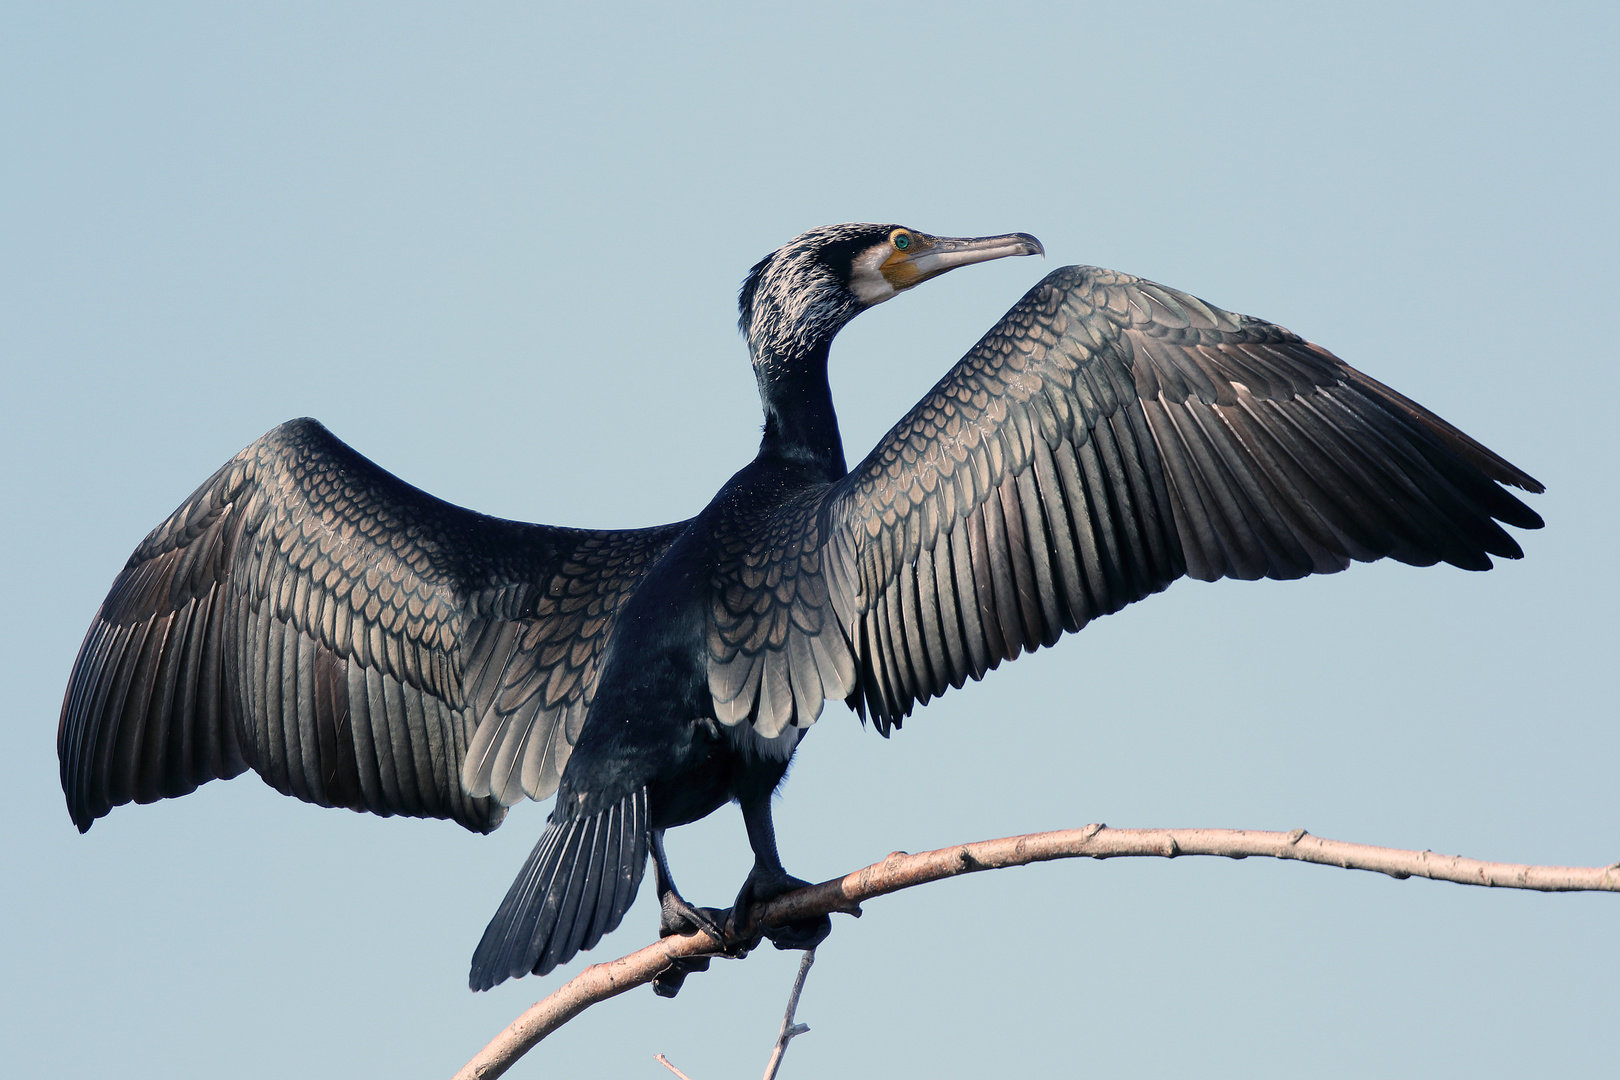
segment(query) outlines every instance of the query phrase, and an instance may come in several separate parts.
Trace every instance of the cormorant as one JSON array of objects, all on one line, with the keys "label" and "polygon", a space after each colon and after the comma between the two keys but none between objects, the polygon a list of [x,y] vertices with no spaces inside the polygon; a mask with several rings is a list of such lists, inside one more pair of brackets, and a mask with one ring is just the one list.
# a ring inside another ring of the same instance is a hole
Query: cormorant
[{"label": "cormorant", "polygon": [[[895,225],[845,224],[809,230],[752,267],[738,303],[765,415],[760,452],[691,520],[633,531],[571,529],[494,519],[440,501],[385,472],[308,418],[280,425],[228,462],[137,547],[96,615],[71,674],[58,731],[61,778],[72,818],[83,831],[115,805],[178,796],[251,767],[279,791],[319,805],[448,819],[487,833],[519,798],[557,796],[547,827],[476,948],[469,981],[476,990],[563,963],[620,923],[652,854],[665,931],[720,928],[721,913],[689,906],[674,889],[662,833],[739,801],[756,860],[733,910],[798,886],[778,858],[769,801],[801,739],[829,699],[848,702],[886,735],[917,705],[1181,578],[1297,578],[1383,557],[1481,570],[1523,551],[1498,523],[1537,529],[1543,521],[1500,484],[1540,493],[1542,485],[1437,416],[1283,328],[1122,273],[1074,265],[1047,274],[947,373],[852,472],[847,470],[826,372],[831,339],[860,312],[959,265],[1044,251],[1029,234],[949,240]],[[808,945],[828,930],[825,918],[770,932],[781,947]]]}]

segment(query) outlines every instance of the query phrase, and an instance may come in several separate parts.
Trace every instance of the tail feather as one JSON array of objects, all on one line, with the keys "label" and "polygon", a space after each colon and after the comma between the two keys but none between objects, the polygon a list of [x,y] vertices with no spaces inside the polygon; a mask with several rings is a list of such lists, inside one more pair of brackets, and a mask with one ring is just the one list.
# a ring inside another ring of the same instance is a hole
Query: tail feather
[{"label": "tail feather", "polygon": [[602,936],[616,927],[634,900],[648,858],[646,789],[641,788],[598,813],[548,825],[484,933],[472,959],[469,981],[472,990],[486,990],[506,980],[532,973],[542,975],[596,945]]}]

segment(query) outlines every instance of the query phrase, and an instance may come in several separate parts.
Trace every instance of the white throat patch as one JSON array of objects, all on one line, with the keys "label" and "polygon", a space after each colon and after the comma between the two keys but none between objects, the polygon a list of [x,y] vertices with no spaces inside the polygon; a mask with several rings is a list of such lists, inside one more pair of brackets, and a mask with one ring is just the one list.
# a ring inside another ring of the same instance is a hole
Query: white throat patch
[{"label": "white throat patch", "polygon": [[850,290],[862,304],[868,307],[881,303],[896,295],[896,291],[882,273],[881,266],[894,251],[887,243],[878,243],[860,254],[853,260],[849,282]]}]

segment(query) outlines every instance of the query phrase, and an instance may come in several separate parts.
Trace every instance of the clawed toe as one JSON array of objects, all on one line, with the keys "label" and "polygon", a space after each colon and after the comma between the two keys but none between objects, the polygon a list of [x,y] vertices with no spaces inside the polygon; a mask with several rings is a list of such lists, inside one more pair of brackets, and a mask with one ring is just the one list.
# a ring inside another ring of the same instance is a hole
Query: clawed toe
[{"label": "clawed toe", "polygon": [[779,950],[807,950],[815,948],[829,936],[832,928],[829,915],[823,915],[794,921],[778,926],[764,928],[763,935]]},{"label": "clawed toe", "polygon": [[726,938],[724,924],[728,919],[728,913],[717,909],[695,907],[672,891],[665,893],[661,901],[660,937],[690,934],[701,931],[709,936],[718,945],[724,946]]},{"label": "clawed toe", "polygon": [[705,971],[710,967],[710,957],[697,957],[679,959],[653,979],[652,985],[655,995],[665,998],[672,998],[676,996],[685,980],[686,976],[694,972]]}]

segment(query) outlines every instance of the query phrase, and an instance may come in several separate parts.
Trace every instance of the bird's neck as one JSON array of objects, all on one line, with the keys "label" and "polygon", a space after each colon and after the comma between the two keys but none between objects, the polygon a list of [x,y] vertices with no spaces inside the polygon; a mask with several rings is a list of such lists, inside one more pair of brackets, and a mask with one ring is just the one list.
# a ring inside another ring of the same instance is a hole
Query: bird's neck
[{"label": "bird's neck", "polygon": [[753,357],[765,419],[759,458],[777,460],[812,469],[833,481],[845,475],[847,468],[827,374],[830,338],[790,356],[767,351]]}]

